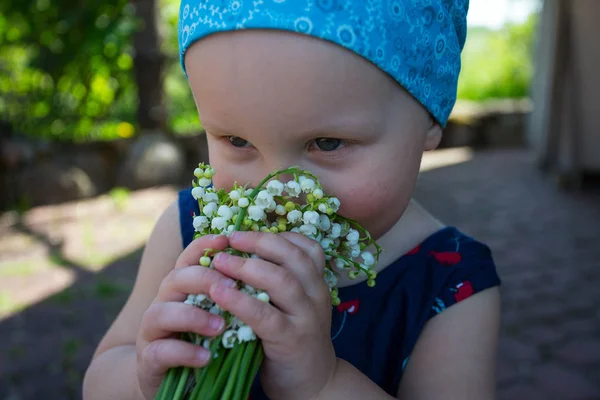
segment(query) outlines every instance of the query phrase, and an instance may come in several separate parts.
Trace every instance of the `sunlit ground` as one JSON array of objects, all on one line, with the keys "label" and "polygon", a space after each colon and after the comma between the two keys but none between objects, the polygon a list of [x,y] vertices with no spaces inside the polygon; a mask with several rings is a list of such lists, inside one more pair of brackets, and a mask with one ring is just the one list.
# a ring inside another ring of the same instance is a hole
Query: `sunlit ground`
[{"label": "sunlit ground", "polygon": [[138,249],[143,246],[158,216],[176,196],[176,190],[169,188],[158,188],[126,194],[119,192],[92,199],[52,206],[37,207],[20,216],[16,212],[5,213],[0,219],[0,320],[5,318],[64,289],[72,284],[78,272],[97,273],[114,261]]},{"label": "sunlit ground", "polygon": [[[20,216],[16,213],[5,213],[0,219],[0,320],[61,291],[73,284],[78,271],[97,273],[116,260],[142,247],[150,233],[156,220],[164,208],[175,198],[176,190],[172,188],[158,188],[129,193],[119,191],[92,199],[52,206],[37,207]],[[454,148],[425,153],[421,170],[426,171],[469,161],[472,157],[472,150],[468,148]]]}]

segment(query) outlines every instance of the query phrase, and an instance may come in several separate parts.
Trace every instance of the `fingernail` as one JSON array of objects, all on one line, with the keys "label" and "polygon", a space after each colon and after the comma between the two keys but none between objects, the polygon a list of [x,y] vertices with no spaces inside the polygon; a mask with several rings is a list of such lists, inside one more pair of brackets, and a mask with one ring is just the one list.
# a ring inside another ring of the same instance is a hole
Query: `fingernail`
[{"label": "fingernail", "polygon": [[222,318],[218,317],[211,317],[209,321],[209,324],[212,329],[216,331],[220,331],[222,328],[224,324],[224,320]]},{"label": "fingernail", "polygon": [[196,355],[197,359],[202,362],[207,362],[210,358],[211,353],[207,350],[203,348],[201,348],[197,350]]},{"label": "fingernail", "polygon": [[222,285],[229,288],[234,288],[238,285],[237,284],[234,280],[230,279],[226,278],[228,279],[224,279],[219,282]]},{"label": "fingernail", "polygon": [[224,252],[221,252],[217,254],[215,258],[217,262],[222,262],[226,261],[229,257],[229,254]]},{"label": "fingernail", "polygon": [[229,237],[230,240],[236,240],[240,238],[241,236],[241,232],[239,231],[235,231],[231,233]]}]

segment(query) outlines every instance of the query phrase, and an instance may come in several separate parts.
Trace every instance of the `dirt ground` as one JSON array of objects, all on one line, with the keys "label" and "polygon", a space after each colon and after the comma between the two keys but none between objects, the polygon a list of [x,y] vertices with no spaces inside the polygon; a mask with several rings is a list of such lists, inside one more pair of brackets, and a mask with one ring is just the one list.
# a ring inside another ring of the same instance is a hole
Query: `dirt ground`
[{"label": "dirt ground", "polygon": [[[471,153],[465,150],[447,150],[427,155],[415,197],[442,220],[489,244],[494,253],[503,283],[503,323],[498,365],[498,394],[500,399],[600,399],[600,210],[600,189],[577,193],[561,192],[538,172],[529,153],[523,150],[511,150]],[[159,188],[129,193],[118,191],[90,200],[32,209],[21,215],[13,212],[0,215],[0,387],[0,399],[13,400],[38,399],[80,399],[82,377],[95,346],[126,299],[135,276],[143,245],[161,211],[176,197],[177,188]]]}]

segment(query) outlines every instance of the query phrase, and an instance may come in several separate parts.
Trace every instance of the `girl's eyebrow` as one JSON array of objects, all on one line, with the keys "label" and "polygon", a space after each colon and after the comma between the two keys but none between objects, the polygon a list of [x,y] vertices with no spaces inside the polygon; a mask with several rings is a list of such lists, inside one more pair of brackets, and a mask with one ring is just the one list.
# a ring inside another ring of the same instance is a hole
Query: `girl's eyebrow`
[{"label": "girl's eyebrow", "polygon": [[[386,119],[352,115],[337,119],[332,119],[325,121],[321,124],[317,124],[307,129],[301,129],[295,128],[284,131],[300,138],[313,138],[321,136],[328,137],[333,137],[337,135],[347,136],[362,135],[366,133],[373,134],[382,130]],[[205,131],[210,131],[211,134],[219,136],[244,136],[243,130],[238,132],[236,130],[226,129],[211,121],[201,123]],[[279,134],[283,132],[283,131],[277,133]]]}]

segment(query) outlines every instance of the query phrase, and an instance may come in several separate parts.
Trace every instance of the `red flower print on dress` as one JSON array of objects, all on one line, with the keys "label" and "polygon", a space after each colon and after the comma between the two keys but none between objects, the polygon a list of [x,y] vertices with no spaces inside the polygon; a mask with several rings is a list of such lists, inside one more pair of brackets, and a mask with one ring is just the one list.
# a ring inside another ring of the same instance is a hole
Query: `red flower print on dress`
[{"label": "red flower print on dress", "polygon": [[462,259],[461,253],[456,252],[441,252],[431,251],[429,254],[431,255],[441,264],[449,266],[459,264]]},{"label": "red flower print on dress", "polygon": [[420,249],[421,246],[419,245],[417,246],[407,253],[407,255],[414,255],[419,253]]},{"label": "red flower print on dress", "polygon": [[470,281],[466,281],[457,285],[455,291],[454,297],[457,303],[463,300],[464,300],[474,294],[474,289]]},{"label": "red flower print on dress", "polygon": [[344,302],[340,303],[337,307],[338,312],[348,312],[348,314],[354,314],[358,312],[359,306],[359,301],[357,300],[351,300]]}]

